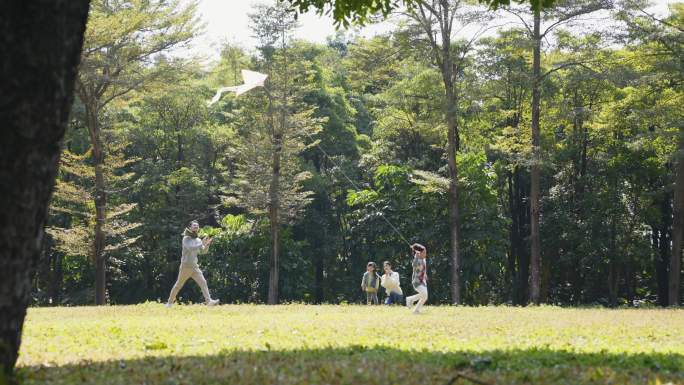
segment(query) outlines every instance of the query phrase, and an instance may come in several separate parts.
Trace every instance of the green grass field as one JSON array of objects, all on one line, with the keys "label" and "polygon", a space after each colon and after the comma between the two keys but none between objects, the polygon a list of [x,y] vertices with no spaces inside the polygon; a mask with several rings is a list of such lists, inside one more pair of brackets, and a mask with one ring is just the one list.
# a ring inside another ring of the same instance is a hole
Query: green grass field
[{"label": "green grass field", "polygon": [[27,384],[193,384],[445,384],[625,384],[647,384],[684,383],[684,310],[644,309],[605,310],[595,309],[484,307],[427,307],[424,315],[412,315],[406,308],[394,307],[284,305],[280,306],[230,305],[211,308],[199,305],[165,308],[160,304],[148,303],[136,306],[57,308],[34,308],[29,310],[18,367],[20,378]]}]

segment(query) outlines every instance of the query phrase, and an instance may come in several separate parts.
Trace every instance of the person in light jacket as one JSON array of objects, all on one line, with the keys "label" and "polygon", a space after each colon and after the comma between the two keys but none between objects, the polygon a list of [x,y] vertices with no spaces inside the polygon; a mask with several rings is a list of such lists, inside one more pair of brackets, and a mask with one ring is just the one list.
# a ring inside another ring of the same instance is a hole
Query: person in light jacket
[{"label": "person in light jacket", "polygon": [[214,306],[218,304],[220,300],[211,298],[207,284],[202,272],[199,268],[198,261],[198,254],[203,254],[207,252],[212,242],[212,238],[200,239],[198,235],[199,225],[198,221],[192,221],[189,228],[185,229],[182,240],[182,257],[177,280],[170,293],[166,306],[171,307],[176,300],[176,296],[189,278],[192,278],[199,285],[205,300],[205,304],[209,306]]}]

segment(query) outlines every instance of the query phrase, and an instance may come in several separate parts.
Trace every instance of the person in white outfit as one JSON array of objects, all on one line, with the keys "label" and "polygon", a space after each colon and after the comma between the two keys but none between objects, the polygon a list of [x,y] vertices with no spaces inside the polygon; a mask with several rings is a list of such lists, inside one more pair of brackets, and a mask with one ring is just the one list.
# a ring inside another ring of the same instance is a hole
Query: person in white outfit
[{"label": "person in white outfit", "polygon": [[417,303],[413,311],[414,315],[420,313],[422,307],[428,299],[427,278],[427,266],[426,262],[427,252],[424,246],[416,243],[416,244],[411,245],[411,249],[414,254],[414,258],[412,264],[413,269],[412,280],[412,284],[417,293],[417,294],[406,298],[406,306],[410,308],[417,302]]},{"label": "person in white outfit", "polygon": [[201,239],[198,237],[199,225],[198,221],[192,221],[189,228],[185,229],[182,240],[182,257],[177,280],[170,293],[166,306],[171,307],[176,300],[176,296],[189,278],[192,278],[199,285],[205,300],[205,305],[212,306],[219,304],[219,299],[211,299],[206,281],[201,270],[199,269],[198,260],[198,254],[203,254],[207,252],[212,241],[212,238]]},{"label": "person in white outfit", "polygon": [[385,261],[383,264],[384,273],[381,279],[381,284],[385,289],[387,296],[385,303],[386,305],[397,304],[401,304],[403,297],[403,292],[400,285],[400,280],[399,273],[392,270],[392,267],[389,261]]}]

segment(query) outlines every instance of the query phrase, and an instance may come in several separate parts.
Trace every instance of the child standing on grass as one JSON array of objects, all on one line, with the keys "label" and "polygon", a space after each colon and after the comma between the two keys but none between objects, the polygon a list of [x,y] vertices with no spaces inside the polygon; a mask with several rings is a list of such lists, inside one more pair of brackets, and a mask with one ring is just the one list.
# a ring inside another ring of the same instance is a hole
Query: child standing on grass
[{"label": "child standing on grass", "polygon": [[203,254],[207,252],[212,241],[212,238],[200,239],[198,235],[199,225],[197,221],[190,222],[190,228],[186,228],[183,235],[182,244],[182,254],[181,263],[177,280],[172,289],[166,306],[171,307],[174,302],[178,293],[188,279],[191,278],[196,281],[200,287],[206,303],[210,307],[218,304],[219,300],[215,299],[211,299],[206,280],[198,265],[198,254]]},{"label": "child standing on grass", "polygon": [[418,294],[406,298],[406,306],[410,308],[418,301],[413,311],[414,314],[419,314],[422,307],[428,298],[427,281],[426,248],[422,245],[416,243],[416,244],[411,245],[411,249],[414,254],[414,258],[412,264],[413,269],[412,280],[412,285]]},{"label": "child standing on grass", "polygon": [[399,273],[393,270],[390,262],[386,260],[383,264],[384,274],[381,278],[381,285],[385,288],[387,295],[385,302],[386,305],[397,304],[401,305],[403,294],[400,284],[400,280]]},{"label": "child standing on grass", "polygon": [[372,304],[377,305],[379,302],[377,294],[380,284],[380,277],[375,271],[376,264],[373,262],[368,262],[367,266],[367,270],[364,274],[362,278],[361,286],[362,290],[366,293],[367,304],[370,305]]}]

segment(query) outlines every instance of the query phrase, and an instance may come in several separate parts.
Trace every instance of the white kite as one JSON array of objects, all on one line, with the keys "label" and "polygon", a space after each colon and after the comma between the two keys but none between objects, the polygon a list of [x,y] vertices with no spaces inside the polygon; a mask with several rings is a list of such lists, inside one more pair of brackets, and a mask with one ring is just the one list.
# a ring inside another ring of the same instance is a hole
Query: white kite
[{"label": "white kite", "polygon": [[235,86],[223,87],[218,90],[218,91],[208,104],[211,105],[219,100],[222,94],[222,93],[232,91],[236,93],[236,96],[239,96],[244,93],[256,87],[263,86],[266,79],[268,75],[257,72],[242,69],[243,84]]}]

